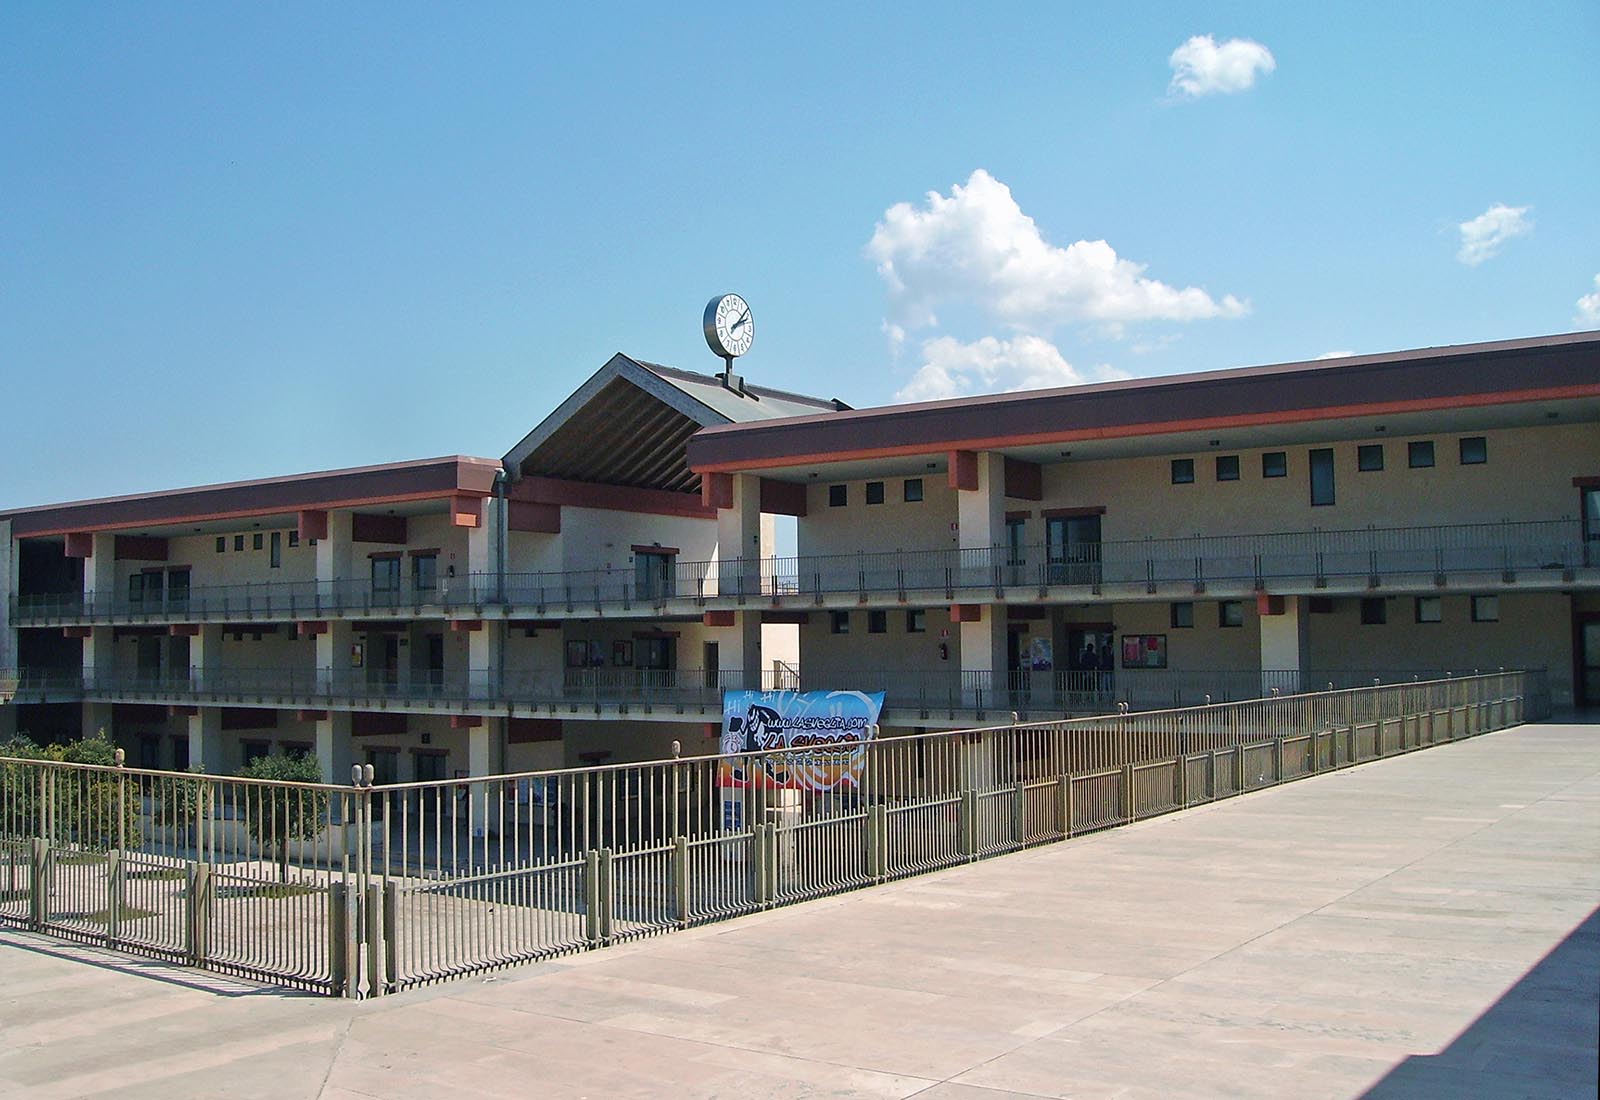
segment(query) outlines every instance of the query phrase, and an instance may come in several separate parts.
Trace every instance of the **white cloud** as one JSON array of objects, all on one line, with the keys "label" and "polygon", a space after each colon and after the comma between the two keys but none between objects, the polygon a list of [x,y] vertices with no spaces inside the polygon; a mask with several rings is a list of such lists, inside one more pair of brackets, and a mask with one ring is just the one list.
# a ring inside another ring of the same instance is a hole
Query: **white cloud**
[{"label": "white cloud", "polygon": [[1327,360],[1351,357],[1356,353],[1349,350],[1336,350],[1323,353],[1315,357],[1318,360]]},{"label": "white cloud", "polygon": [[1458,261],[1469,266],[1476,266],[1495,256],[1508,241],[1531,231],[1532,223],[1526,216],[1531,207],[1512,207],[1496,202],[1482,214],[1458,225],[1461,241],[1457,256]]},{"label": "white cloud", "polygon": [[931,339],[922,345],[924,364],[895,396],[898,401],[921,401],[946,399],[981,393],[993,393],[1069,386],[1125,376],[1105,366],[1090,370],[1088,377],[1066,361],[1054,344],[1038,336],[1023,335],[1007,341],[988,336],[968,344],[947,336]]},{"label": "white cloud", "polygon": [[1579,298],[1576,303],[1577,312],[1575,316],[1576,323],[1592,326],[1600,327],[1600,274],[1596,274],[1594,281],[1595,291]]},{"label": "white cloud", "polygon": [[1046,242],[1034,220],[1022,212],[1007,186],[979,168],[964,185],[954,185],[949,196],[930,191],[925,206],[897,203],[886,211],[866,249],[889,289],[890,325],[906,330],[938,324],[935,310],[948,302],[973,303],[997,320],[1019,327],[1044,327],[1075,321],[1091,321],[1113,326],[1132,321],[1197,319],[1240,316],[1248,311],[1247,303],[1229,294],[1218,301],[1197,287],[1178,288],[1144,276],[1145,265],[1121,258],[1105,240],[1080,240],[1064,248]]},{"label": "white cloud", "polygon": [[1272,73],[1276,66],[1275,58],[1263,44],[1247,39],[1231,39],[1219,44],[1208,34],[1192,37],[1174,50],[1169,59],[1173,74],[1169,89],[1170,94],[1193,97],[1215,94],[1230,94],[1246,90],[1253,86],[1258,75]]}]

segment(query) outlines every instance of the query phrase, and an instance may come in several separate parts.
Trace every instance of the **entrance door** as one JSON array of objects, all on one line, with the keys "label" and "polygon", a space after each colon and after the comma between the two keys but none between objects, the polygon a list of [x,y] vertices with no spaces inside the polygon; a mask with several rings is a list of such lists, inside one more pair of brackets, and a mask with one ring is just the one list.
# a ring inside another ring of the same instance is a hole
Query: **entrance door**
[{"label": "entrance door", "polygon": [[1008,686],[1014,704],[1024,704],[1029,698],[1031,683],[1031,669],[1027,659],[1028,651],[1028,635],[1026,630],[1013,628],[1007,630],[1007,653],[1006,662]]},{"label": "entrance door", "polygon": [[1057,664],[1067,670],[1062,674],[1066,691],[1075,705],[1093,704],[1109,698],[1114,690],[1114,656],[1112,632],[1099,626],[1089,627],[1069,628],[1067,633],[1068,651],[1065,662]]},{"label": "entrance door", "polygon": [[1578,687],[1580,704],[1589,707],[1600,707],[1600,617],[1586,617],[1580,624],[1578,657],[1580,676]]},{"label": "entrance door", "polygon": [[[436,788],[418,789],[412,796],[414,809],[419,816],[431,812],[454,813],[456,790],[449,788]],[[418,782],[438,782],[446,779],[447,754],[442,752],[413,750],[414,779]]]},{"label": "entrance door", "polygon": [[442,690],[444,677],[444,635],[428,635],[426,647],[427,651],[427,674],[430,687],[436,691]]},{"label": "entrance door", "polygon": [[[709,690],[716,690],[720,683],[720,648],[718,642],[705,642],[703,646],[703,665],[706,680],[705,687]],[[763,685],[741,685],[741,686],[758,688]]]},{"label": "entrance door", "polygon": [[1584,564],[1589,567],[1600,563],[1600,487],[1582,488],[1580,500],[1584,540]]},{"label": "entrance door", "polygon": [[1047,551],[1051,584],[1092,585],[1100,583],[1101,518],[1099,514],[1081,516],[1049,517],[1047,524]]},{"label": "entrance door", "polygon": [[386,633],[379,635],[369,635],[369,649],[374,651],[375,659],[369,664],[369,683],[392,689],[398,685],[399,677],[399,637],[395,634]]}]

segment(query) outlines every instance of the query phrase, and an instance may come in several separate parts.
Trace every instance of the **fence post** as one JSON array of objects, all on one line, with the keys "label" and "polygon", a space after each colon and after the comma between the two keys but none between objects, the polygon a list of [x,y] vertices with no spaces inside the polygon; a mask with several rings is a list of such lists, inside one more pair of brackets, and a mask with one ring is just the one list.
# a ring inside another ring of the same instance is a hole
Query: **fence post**
[{"label": "fence post", "polygon": [[366,898],[366,942],[367,996],[379,996],[387,992],[387,981],[391,974],[387,969],[388,954],[386,940],[386,900],[384,886],[380,883],[368,883]]},{"label": "fence post", "polygon": [[1072,837],[1074,826],[1072,781],[1070,773],[1059,777],[1056,799],[1056,830],[1064,838]]},{"label": "fence post", "polygon": [[43,836],[33,838],[31,857],[30,923],[35,930],[42,930],[48,921],[48,901],[50,890],[51,853],[48,840]]},{"label": "fence post", "polygon": [[755,899],[758,905],[765,907],[771,903],[768,875],[770,856],[768,841],[769,826],[759,821],[753,828],[755,892]]},{"label": "fence post", "polygon": [[1234,746],[1232,763],[1234,774],[1234,794],[1242,794],[1245,790],[1244,746],[1242,742]]},{"label": "fence post", "polygon": [[1180,753],[1175,759],[1175,789],[1177,805],[1180,809],[1185,808],[1189,805],[1188,777],[1187,770],[1188,759],[1186,755]]},{"label": "fence post", "polygon": [[397,980],[398,972],[398,943],[397,936],[399,901],[399,888],[396,882],[387,882],[382,885],[383,895],[383,925],[386,969],[385,973],[391,988]]},{"label": "fence post", "polygon": [[209,939],[211,908],[213,889],[210,864],[192,861],[187,865],[186,886],[186,958],[191,965],[202,965],[209,957]]},{"label": "fence post", "polygon": [[[124,873],[123,854],[120,849],[113,849],[107,853],[106,872],[106,928],[108,941],[114,945],[120,938],[120,931]],[[122,814],[119,805],[119,816],[126,817]]]},{"label": "fence post", "polygon": [[673,846],[671,858],[674,905],[674,917],[680,928],[688,926],[692,906],[688,841],[686,836],[678,835],[673,838]]},{"label": "fence post", "polygon": [[600,854],[598,850],[590,848],[585,853],[584,876],[585,902],[585,936],[590,945],[597,946],[602,942],[602,934],[600,914],[602,895],[600,879]]},{"label": "fence post", "polygon": [[870,880],[881,883],[886,873],[884,857],[886,849],[884,830],[886,826],[886,814],[882,813],[886,808],[881,805],[869,805],[866,809],[865,823],[866,827],[867,875]]},{"label": "fence post", "polygon": [[1122,768],[1120,778],[1120,790],[1123,815],[1130,824],[1136,820],[1136,808],[1134,794],[1134,768],[1132,764],[1125,764]]},{"label": "fence post", "polygon": [[1284,781],[1285,767],[1285,757],[1284,738],[1280,735],[1274,739],[1275,783],[1280,784]]},{"label": "fence post", "polygon": [[961,791],[959,817],[961,850],[963,855],[969,859],[976,859],[978,849],[977,836],[977,791],[970,789]]},{"label": "fence post", "polygon": [[1020,847],[1026,843],[1026,792],[1025,783],[1018,781],[1014,787],[1015,799],[1013,805],[1012,821],[1014,842]]}]

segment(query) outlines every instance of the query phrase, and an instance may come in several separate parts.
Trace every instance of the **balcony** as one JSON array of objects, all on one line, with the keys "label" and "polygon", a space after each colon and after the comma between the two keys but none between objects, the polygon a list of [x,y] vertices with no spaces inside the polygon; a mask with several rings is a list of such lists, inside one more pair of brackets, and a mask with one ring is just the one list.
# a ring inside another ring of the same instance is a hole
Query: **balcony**
[{"label": "balcony", "polygon": [[805,608],[990,601],[1041,603],[1235,597],[1256,593],[1357,594],[1388,589],[1541,589],[1600,584],[1600,540],[1588,539],[1575,519],[1529,522],[1129,540],[1060,547],[949,549],[676,563],[669,574],[639,583],[631,569],[473,575],[439,580],[436,587],[377,587],[365,579],[194,587],[143,601],[118,596],[28,595],[11,598],[12,623],[21,626],[371,619],[697,616],[704,610],[748,606]]},{"label": "balcony", "polygon": [[98,701],[155,704],[399,711],[426,714],[508,714],[519,717],[623,718],[676,721],[719,721],[724,691],[746,689],[885,691],[885,724],[918,725],[977,719],[1007,720],[1013,712],[1025,720],[1112,712],[1124,704],[1133,711],[1228,702],[1304,691],[1351,688],[1472,673],[1472,669],[1395,671],[1366,669],[1260,670],[1120,670],[1115,672],[910,670],[783,671],[582,669],[496,674],[480,670],[458,674],[418,673],[403,681],[362,670],[296,669],[236,669],[173,677],[132,673],[15,673],[0,677],[0,688],[15,682],[18,702]]}]

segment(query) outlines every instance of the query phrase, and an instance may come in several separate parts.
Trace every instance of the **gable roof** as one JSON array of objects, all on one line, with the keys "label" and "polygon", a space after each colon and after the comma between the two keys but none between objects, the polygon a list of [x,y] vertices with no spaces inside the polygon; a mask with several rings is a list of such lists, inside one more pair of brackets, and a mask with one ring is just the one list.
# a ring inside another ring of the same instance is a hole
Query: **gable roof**
[{"label": "gable roof", "polygon": [[748,383],[739,392],[729,388],[717,377],[646,362],[617,353],[504,456],[504,465],[516,476],[539,476],[683,492],[698,491],[700,476],[689,469],[685,455],[688,439],[701,428],[832,413],[849,407],[838,401],[815,398]]}]

